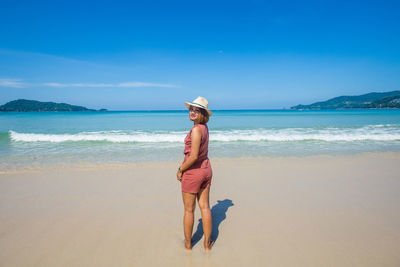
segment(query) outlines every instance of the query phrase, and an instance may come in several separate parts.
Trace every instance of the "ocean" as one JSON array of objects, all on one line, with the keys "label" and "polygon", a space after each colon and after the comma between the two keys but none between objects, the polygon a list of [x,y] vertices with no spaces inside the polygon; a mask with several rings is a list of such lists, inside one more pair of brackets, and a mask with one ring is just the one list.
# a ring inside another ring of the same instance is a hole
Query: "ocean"
[{"label": "ocean", "polygon": [[[108,163],[121,163],[175,160],[183,159],[184,138],[193,124],[188,118],[188,111],[110,111],[108,112],[48,112],[0,113],[0,170],[6,170],[45,166],[55,164]],[[208,123],[210,133],[209,158],[260,157],[282,157],[293,156],[353,154],[367,152],[400,151],[400,110],[332,110],[310,111],[282,110],[232,110],[220,111],[216,110]]]}]

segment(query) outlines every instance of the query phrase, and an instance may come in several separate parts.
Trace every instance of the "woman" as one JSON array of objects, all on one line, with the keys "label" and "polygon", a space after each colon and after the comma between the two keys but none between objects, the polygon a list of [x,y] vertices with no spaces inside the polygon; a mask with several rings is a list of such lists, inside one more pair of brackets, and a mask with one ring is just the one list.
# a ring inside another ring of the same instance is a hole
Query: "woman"
[{"label": "woman", "polygon": [[209,203],[209,195],[212,176],[212,171],[208,156],[208,141],[209,137],[207,123],[212,113],[208,108],[208,101],[202,97],[198,97],[191,103],[185,102],[186,107],[189,109],[189,119],[194,122],[194,125],[188,134],[185,139],[184,160],[177,172],[177,178],[181,183],[183,203],[184,203],[184,222],[185,248],[191,251],[192,247],[191,241],[194,221],[194,211],[197,199],[201,211],[204,235],[204,247],[206,251],[210,250],[213,244],[210,239],[212,228],[212,218]]}]

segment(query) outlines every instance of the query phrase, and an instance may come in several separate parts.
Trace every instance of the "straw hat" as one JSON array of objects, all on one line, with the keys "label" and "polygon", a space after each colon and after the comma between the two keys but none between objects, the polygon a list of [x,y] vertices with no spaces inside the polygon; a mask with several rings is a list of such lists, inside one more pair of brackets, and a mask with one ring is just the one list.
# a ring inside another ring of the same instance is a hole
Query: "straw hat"
[{"label": "straw hat", "polygon": [[198,107],[204,109],[208,112],[209,116],[212,116],[212,112],[208,109],[208,100],[203,97],[199,96],[192,102],[184,102],[187,108],[190,109],[190,106],[193,106]]}]

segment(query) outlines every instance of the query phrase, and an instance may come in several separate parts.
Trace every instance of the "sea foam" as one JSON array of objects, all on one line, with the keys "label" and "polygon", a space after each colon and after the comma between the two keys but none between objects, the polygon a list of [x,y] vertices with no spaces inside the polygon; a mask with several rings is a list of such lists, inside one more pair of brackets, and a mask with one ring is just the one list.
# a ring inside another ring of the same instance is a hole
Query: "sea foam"
[{"label": "sea foam", "polygon": [[124,131],[110,131],[88,132],[84,132],[72,134],[48,134],[26,133],[20,133],[12,131],[9,131],[11,140],[15,141],[30,142],[51,142],[55,143],[73,141],[104,141],[116,143],[129,142],[149,143],[170,142],[181,142],[184,137],[184,133],[175,132],[165,133],[150,132],[148,133],[140,131],[122,132]]},{"label": "sea foam", "polygon": [[[395,141],[400,140],[400,128],[396,125],[370,125],[361,127],[336,128],[334,127],[294,128],[268,129],[246,129],[210,130],[210,142],[234,142],[247,141],[252,142],[263,141],[280,142],[303,141],[311,140],[331,142],[346,141],[344,142],[361,141]],[[122,131],[116,130],[114,131],[80,132],[71,134],[21,133],[13,131],[9,131],[10,139],[17,142],[51,142],[55,143],[64,142],[93,141],[102,141],[116,143],[134,142],[139,143],[182,143],[187,132],[183,131]]]}]

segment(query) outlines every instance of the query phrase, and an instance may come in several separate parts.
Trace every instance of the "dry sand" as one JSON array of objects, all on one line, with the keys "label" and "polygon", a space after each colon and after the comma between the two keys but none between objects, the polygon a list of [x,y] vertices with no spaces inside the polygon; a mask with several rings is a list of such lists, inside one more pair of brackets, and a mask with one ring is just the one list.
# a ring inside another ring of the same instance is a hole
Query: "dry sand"
[{"label": "dry sand", "polygon": [[[65,166],[54,168],[0,173],[0,266],[400,266],[400,153],[375,153],[352,156],[322,156],[279,158],[212,159],[214,174],[210,204],[213,208],[215,246],[209,254],[203,251],[202,240],[196,243],[192,252],[183,250],[183,233],[182,224],[183,206],[181,202],[180,187],[174,175],[179,162],[169,162],[117,165],[79,166]],[[194,231],[197,230],[199,214],[197,209]]]}]

